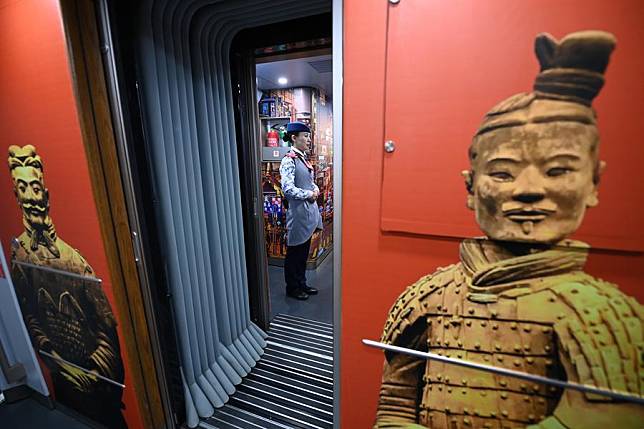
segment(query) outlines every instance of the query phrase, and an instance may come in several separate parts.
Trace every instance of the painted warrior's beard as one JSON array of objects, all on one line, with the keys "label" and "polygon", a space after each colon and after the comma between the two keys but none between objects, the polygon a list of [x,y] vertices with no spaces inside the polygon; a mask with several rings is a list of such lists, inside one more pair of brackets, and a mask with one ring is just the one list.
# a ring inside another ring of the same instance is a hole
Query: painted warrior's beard
[{"label": "painted warrior's beard", "polygon": [[27,199],[19,201],[23,213],[23,217],[30,227],[40,230],[45,229],[49,226],[47,222],[48,217],[49,205],[48,196],[44,192],[41,199]]}]

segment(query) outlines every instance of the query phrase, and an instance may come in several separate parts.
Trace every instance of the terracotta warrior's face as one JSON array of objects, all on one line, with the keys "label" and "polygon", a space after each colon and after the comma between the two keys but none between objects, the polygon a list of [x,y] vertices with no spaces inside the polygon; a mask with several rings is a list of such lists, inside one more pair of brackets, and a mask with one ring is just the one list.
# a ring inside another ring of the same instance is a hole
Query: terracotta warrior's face
[{"label": "terracotta warrior's face", "polygon": [[603,165],[597,159],[598,135],[594,126],[573,122],[546,122],[498,129],[476,137],[471,150],[472,171],[464,173],[472,191],[468,197],[468,207],[475,211],[478,224],[488,237],[497,240],[519,241],[534,243],[556,243],[572,233],[579,227],[587,207],[598,205],[597,184]]},{"label": "terracotta warrior's face", "polygon": [[14,193],[23,212],[24,219],[34,228],[43,228],[48,215],[49,206],[48,197],[48,192],[44,185],[42,170],[31,166],[20,166],[12,169],[11,173],[14,183]]}]

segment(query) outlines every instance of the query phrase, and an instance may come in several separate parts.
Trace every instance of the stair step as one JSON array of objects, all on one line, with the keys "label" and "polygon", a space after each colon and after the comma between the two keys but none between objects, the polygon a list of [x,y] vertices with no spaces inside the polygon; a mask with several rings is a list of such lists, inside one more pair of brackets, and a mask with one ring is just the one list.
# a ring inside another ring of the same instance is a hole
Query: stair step
[{"label": "stair step", "polygon": [[229,400],[223,407],[216,410],[213,415],[200,423],[203,429],[331,429],[333,425],[333,329],[332,325],[295,316],[280,314],[274,318],[267,333],[267,345],[262,356],[250,373],[243,380]]}]

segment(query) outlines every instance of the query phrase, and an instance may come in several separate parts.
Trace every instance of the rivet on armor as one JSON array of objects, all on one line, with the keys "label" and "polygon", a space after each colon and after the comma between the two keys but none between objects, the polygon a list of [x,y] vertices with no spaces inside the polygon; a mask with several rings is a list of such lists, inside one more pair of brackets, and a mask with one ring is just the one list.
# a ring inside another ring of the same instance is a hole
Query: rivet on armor
[{"label": "rivet on armor", "polygon": [[503,360],[503,356],[499,355],[497,355],[497,360],[500,362],[504,361]]},{"label": "rivet on armor", "polygon": [[504,410],[502,410],[502,414],[504,417],[508,417],[509,414],[508,411]]},{"label": "rivet on armor", "polygon": [[523,328],[525,332],[529,332],[531,331],[531,327],[529,326],[524,326],[524,328]]},{"label": "rivet on armor", "polygon": [[505,387],[506,387],[508,383],[507,382],[506,380],[502,380],[499,382],[500,386]]},{"label": "rivet on armor", "polygon": [[550,333],[551,329],[548,327],[543,327],[542,330],[543,333],[546,334]]},{"label": "rivet on armor", "polygon": [[495,330],[497,330],[499,326],[497,323],[493,323],[492,325],[492,329]]},{"label": "rivet on armor", "polygon": [[538,397],[538,403],[541,404],[545,404],[545,399],[540,397],[539,399]]},{"label": "rivet on armor", "polygon": [[462,379],[461,382],[463,385],[467,385],[467,379]]},{"label": "rivet on armor", "polygon": [[516,365],[517,367],[521,365],[521,364],[520,360],[517,359],[516,361],[515,359],[513,363],[515,367]]},{"label": "rivet on armor", "polygon": [[527,363],[529,364],[533,364],[534,362],[534,358],[530,357],[529,356],[526,360]]},{"label": "rivet on armor", "polygon": [[437,374],[437,375],[436,377],[438,381],[441,381],[442,379],[442,374]]},{"label": "rivet on armor", "polygon": [[443,309],[443,313],[444,311],[445,313],[449,311],[448,310],[447,307],[444,307]]},{"label": "rivet on armor", "polygon": [[424,300],[423,305],[424,307],[428,307],[429,306],[429,302],[425,301]]},{"label": "rivet on armor", "polygon": [[467,320],[466,322],[466,326],[469,326],[467,327],[471,326],[472,322],[471,320]]},{"label": "rivet on armor", "polygon": [[449,323],[445,323],[444,328],[446,330],[450,329],[449,328]]},{"label": "rivet on armor", "polygon": [[480,393],[482,397],[486,397],[487,395],[487,391],[483,390],[481,390]]},{"label": "rivet on armor", "polygon": [[577,294],[579,292],[578,289],[571,289],[571,293],[573,294]]},{"label": "rivet on armor", "polygon": [[468,311],[469,314],[474,314],[475,311],[474,308],[469,308]]},{"label": "rivet on armor", "polygon": [[441,384],[438,385],[438,390],[441,391],[443,390],[443,385]]},{"label": "rivet on armor", "polygon": [[463,412],[465,415],[469,415],[469,408],[465,408],[464,407]]},{"label": "rivet on armor", "polygon": [[497,413],[493,411],[491,412],[490,413],[490,417],[495,418],[497,414],[495,414]]},{"label": "rivet on armor", "polygon": [[[428,320],[427,323],[429,325],[433,324],[432,323],[432,320]],[[427,302],[424,303],[427,304]]]},{"label": "rivet on armor", "polygon": [[490,359],[491,358],[487,355],[484,355],[484,361],[489,361]]},{"label": "rivet on armor", "polygon": [[531,413],[528,417],[528,419],[532,422],[536,420],[536,416],[532,414]]},{"label": "rivet on armor", "polygon": [[530,396],[524,396],[524,401],[526,402],[530,402],[531,400]]},{"label": "rivet on armor", "polygon": [[478,417],[479,415],[480,417],[480,413],[479,411],[475,409],[473,413],[474,415]]},{"label": "rivet on armor", "polygon": [[531,348],[531,346],[527,344],[525,346],[524,344],[524,349],[525,351],[529,351]]},{"label": "rivet on armor", "polygon": [[538,392],[540,388],[540,385],[536,384],[535,383],[532,387],[532,389],[536,392]]},{"label": "rivet on armor", "polygon": [[477,349],[477,350],[481,348],[481,344],[478,342],[477,341],[474,345],[475,349]]},{"label": "rivet on armor", "polygon": [[469,418],[464,418],[463,421],[464,425],[468,426],[470,425],[470,421]]},{"label": "rivet on armor", "polygon": [[450,407],[448,406],[446,406],[444,410],[445,410],[446,413],[450,413]]},{"label": "rivet on armor", "polygon": [[497,310],[493,309],[490,312],[491,317],[493,318],[497,317],[498,313]]},{"label": "rivet on armor", "polygon": [[486,327],[487,325],[488,324],[484,321],[482,321],[481,324],[482,327]]},{"label": "rivet on armor", "polygon": [[451,393],[452,392],[452,388],[450,387],[448,387],[447,390],[448,393]]},{"label": "rivet on armor", "polygon": [[492,427],[490,423],[485,423],[484,426],[484,428],[488,429]]},{"label": "rivet on armor", "polygon": [[517,324],[516,322],[512,322],[510,325],[510,327],[512,330],[516,330],[517,328]]},{"label": "rivet on armor", "polygon": [[500,396],[501,396],[501,398],[505,400],[506,399],[508,398],[508,393],[504,392],[502,392]]},{"label": "rivet on armor", "polygon": [[494,347],[495,347],[496,350],[501,350],[501,345],[498,343],[496,343]]},{"label": "rivet on armor", "polygon": [[464,395],[466,395],[467,391],[466,389],[462,389],[461,393]]},{"label": "rivet on armor", "polygon": [[545,364],[547,366],[552,366],[554,363],[552,359],[546,359]]},{"label": "rivet on armor", "polygon": [[600,329],[596,329],[598,328],[594,329],[593,328],[593,332],[598,335],[601,333]]},{"label": "rivet on armor", "polygon": [[550,297],[549,300],[551,302],[555,302],[556,301],[555,297]]},{"label": "rivet on armor", "polygon": [[442,289],[439,289],[437,292],[438,295],[441,295],[443,291]]},{"label": "rivet on armor", "polygon": [[551,346],[547,345],[544,347],[544,349],[546,352],[550,352],[551,350]]},{"label": "rivet on armor", "polygon": [[442,323],[442,317],[438,317],[437,319],[437,323],[440,324]]},{"label": "rivet on armor", "polygon": [[519,344],[515,344],[514,346],[514,350],[517,352],[519,352],[521,350],[521,346]]},{"label": "rivet on armor", "polygon": [[447,338],[445,341],[444,339],[444,345],[447,346],[448,346],[450,342],[449,341]]},{"label": "rivet on armor", "polygon": [[438,306],[437,304],[437,310],[440,311],[442,307],[443,306],[439,304]]},{"label": "rivet on armor", "polygon": [[565,314],[561,313],[558,316],[557,314],[557,318],[560,320],[561,320],[565,318]]},{"label": "rivet on armor", "polygon": [[520,385],[520,389],[522,390],[526,390],[527,389],[527,385],[525,383],[521,383]]},{"label": "rivet on armor", "polygon": [[460,292],[460,288],[456,288],[454,292],[456,293],[454,294],[459,294]]},{"label": "rivet on armor", "polygon": [[463,345],[462,341],[460,340],[458,340],[457,345],[460,347],[464,346]]},{"label": "rivet on armor", "polygon": [[449,376],[445,376],[445,382],[448,383],[450,379]]},{"label": "rivet on armor", "polygon": [[460,360],[463,356],[463,354],[461,353],[457,353],[457,356]]}]

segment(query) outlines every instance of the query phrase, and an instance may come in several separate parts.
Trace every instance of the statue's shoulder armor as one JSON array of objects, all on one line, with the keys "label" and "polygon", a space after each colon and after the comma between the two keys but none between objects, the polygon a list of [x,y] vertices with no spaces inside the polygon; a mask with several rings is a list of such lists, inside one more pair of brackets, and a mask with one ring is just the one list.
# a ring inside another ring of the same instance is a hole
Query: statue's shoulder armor
[{"label": "statue's shoulder armor", "polygon": [[[555,328],[563,354],[574,368],[579,382],[624,392],[629,392],[639,395],[644,394],[644,309],[638,301],[622,293],[615,285],[587,275],[583,275],[568,282],[561,282],[550,289],[569,310],[566,314],[558,314]],[[602,397],[587,395],[588,400],[607,400]]]},{"label": "statue's shoulder armor", "polygon": [[413,325],[422,318],[426,317],[429,307],[443,301],[441,295],[443,290],[456,282],[462,281],[463,277],[461,264],[455,264],[444,268],[440,268],[435,272],[421,278],[416,282],[408,287],[397,299],[390,310],[385,325],[381,341],[390,344],[395,344],[399,336],[409,327]]}]

